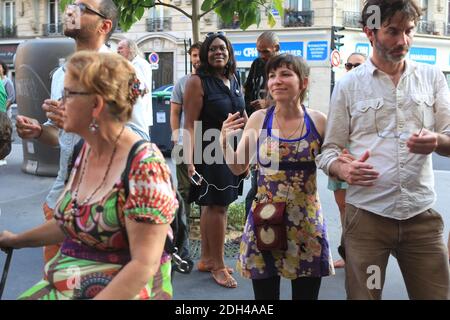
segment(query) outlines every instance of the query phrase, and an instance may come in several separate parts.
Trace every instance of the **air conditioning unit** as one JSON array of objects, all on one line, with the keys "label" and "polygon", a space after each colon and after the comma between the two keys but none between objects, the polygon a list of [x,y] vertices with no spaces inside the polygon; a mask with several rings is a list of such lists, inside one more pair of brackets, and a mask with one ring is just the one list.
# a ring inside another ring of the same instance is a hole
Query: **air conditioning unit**
[{"label": "air conditioning unit", "polygon": [[190,0],[185,0],[185,4],[187,5],[191,5],[192,1]]}]

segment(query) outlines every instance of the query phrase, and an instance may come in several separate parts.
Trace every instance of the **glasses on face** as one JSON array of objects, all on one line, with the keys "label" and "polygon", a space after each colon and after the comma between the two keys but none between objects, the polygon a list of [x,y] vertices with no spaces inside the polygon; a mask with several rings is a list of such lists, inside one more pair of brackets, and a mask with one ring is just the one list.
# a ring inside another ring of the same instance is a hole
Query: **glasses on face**
[{"label": "glasses on face", "polygon": [[91,8],[85,4],[83,3],[76,3],[72,4],[69,4],[68,7],[69,8],[73,10],[77,7],[80,9],[80,12],[85,13],[87,12],[90,13],[97,15],[104,19],[108,19],[105,15],[100,12],[96,10]]},{"label": "glasses on face", "polygon": [[[413,119],[408,119],[402,123],[398,123],[399,132],[396,128],[384,128],[381,124],[379,118],[377,121],[377,115],[379,108],[375,109],[375,126],[378,137],[385,139],[396,139],[407,140],[414,134],[420,135],[424,127],[424,119],[425,111],[423,110],[414,116],[419,117],[416,119],[420,124],[418,127],[417,122]],[[395,126],[397,124],[395,121],[394,124]]]},{"label": "glasses on face", "polygon": [[206,34],[206,38],[216,35],[226,36],[226,33],[222,31],[217,31],[219,32],[209,32]]},{"label": "glasses on face", "polygon": [[356,64],[349,63],[345,63],[345,66],[346,70],[350,70],[357,67],[361,65],[361,63],[354,63]]},{"label": "glasses on face", "polygon": [[68,89],[64,88],[63,92],[62,93],[61,100],[63,104],[65,104],[68,97],[69,98],[75,95],[83,95],[88,96],[86,95],[91,95],[93,94],[88,92],[72,91]]}]

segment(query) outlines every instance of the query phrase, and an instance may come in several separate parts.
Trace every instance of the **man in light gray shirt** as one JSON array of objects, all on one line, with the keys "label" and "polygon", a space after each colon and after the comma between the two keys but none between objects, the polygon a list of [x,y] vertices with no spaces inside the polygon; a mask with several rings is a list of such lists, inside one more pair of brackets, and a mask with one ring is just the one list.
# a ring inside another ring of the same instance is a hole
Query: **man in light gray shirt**
[{"label": "man in light gray shirt", "polygon": [[[436,67],[404,59],[411,45],[416,25],[421,15],[421,10],[414,0],[368,0],[362,11],[363,29],[373,47],[373,55],[367,62],[344,76],[335,87],[331,100],[326,133],[321,155],[317,159],[317,165],[329,175],[349,183],[346,199],[346,209],[343,227],[346,256],[346,290],[349,299],[381,299],[386,267],[390,253],[395,254],[402,272],[410,299],[449,299],[449,265],[446,246],[443,240],[443,222],[441,216],[432,209],[435,198],[431,153],[436,152],[443,155],[450,155],[450,95],[444,76]],[[378,6],[381,14],[378,18],[381,23],[377,26],[370,6]],[[341,152],[348,143],[350,155]]]},{"label": "man in light gray shirt", "polygon": [[[172,133],[172,141],[174,145],[175,152],[182,147],[184,123],[184,114],[182,109],[183,105],[183,99],[186,83],[192,74],[195,74],[197,68],[200,64],[200,50],[202,43],[198,42],[192,45],[189,49],[188,52],[192,66],[192,72],[179,79],[173,90],[171,98],[171,109],[170,122]],[[187,165],[184,163],[177,163],[180,161],[177,161],[176,168],[177,181],[178,183],[177,188],[183,199],[186,215],[185,219],[188,221],[190,214],[190,204],[188,200],[190,188],[190,180],[188,174]],[[187,240],[180,253],[182,258],[189,258],[189,243]],[[187,227],[186,240],[189,236],[189,224],[186,222]],[[182,157],[181,153],[179,159],[183,158]]]}]

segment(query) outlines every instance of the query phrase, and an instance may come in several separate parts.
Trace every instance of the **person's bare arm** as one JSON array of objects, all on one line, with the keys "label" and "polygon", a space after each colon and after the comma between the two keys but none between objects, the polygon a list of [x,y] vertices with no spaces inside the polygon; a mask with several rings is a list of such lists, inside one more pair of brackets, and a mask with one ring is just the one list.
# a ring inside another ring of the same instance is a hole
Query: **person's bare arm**
[{"label": "person's bare arm", "polygon": [[[235,175],[239,175],[245,172],[248,168],[256,152],[256,147],[257,141],[266,112],[263,110],[254,112],[247,121],[246,116],[240,117],[239,112],[233,114],[229,114],[228,118],[224,121],[222,128],[220,141],[226,162],[231,171]],[[243,129],[243,133],[235,152],[232,147],[228,142],[229,138],[239,133]]]},{"label": "person's bare arm", "polygon": [[174,102],[171,102],[170,122],[172,134],[172,140],[174,144],[178,143],[180,124],[180,118],[182,107],[183,106],[179,104]]},{"label": "person's bare arm", "polygon": [[51,125],[44,125],[39,123],[36,119],[20,115],[16,116],[16,126],[18,135],[23,139],[36,139],[43,143],[53,146],[59,146],[58,136],[59,129]]},{"label": "person's bare arm", "polygon": [[55,219],[53,219],[41,225],[28,231],[19,234],[15,234],[8,231],[3,231],[0,235],[0,248],[11,248],[18,249],[28,247],[39,247],[47,245],[57,244],[62,242],[66,237]]},{"label": "person's bare arm", "polygon": [[194,129],[194,122],[198,120],[200,116],[201,111],[203,107],[203,96],[204,94],[200,77],[196,76],[191,76],[186,83],[186,87],[183,99],[184,103],[183,107],[185,114],[185,128],[187,135],[183,135],[183,149],[185,152],[185,158],[187,161],[189,178],[193,175],[195,170],[194,161],[194,148],[195,144]]},{"label": "person's bare arm", "polygon": [[125,223],[130,246],[131,260],[95,298],[95,300],[122,300],[135,298],[159,269],[161,257],[163,252],[165,241],[169,228],[169,224],[152,224],[136,222],[127,218]]}]

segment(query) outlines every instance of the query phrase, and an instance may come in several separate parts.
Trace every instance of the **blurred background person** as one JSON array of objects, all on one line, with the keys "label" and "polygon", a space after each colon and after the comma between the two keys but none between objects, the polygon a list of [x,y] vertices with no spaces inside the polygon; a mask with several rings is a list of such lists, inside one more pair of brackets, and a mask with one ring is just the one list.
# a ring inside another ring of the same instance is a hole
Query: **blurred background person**
[{"label": "blurred background person", "polygon": [[9,118],[12,118],[11,105],[15,103],[16,96],[15,91],[14,85],[11,79],[7,76],[8,72],[8,68],[6,63],[0,60],[0,75],[2,79],[3,85],[4,85],[7,97],[6,104],[6,108]]},{"label": "blurred background person", "polygon": [[[333,191],[335,199],[340,214],[341,228],[343,224],[345,212],[345,203],[346,189],[348,188],[348,184],[343,181],[340,181],[334,178],[328,177],[328,189]],[[367,57],[364,53],[353,52],[348,58],[345,64],[345,68],[348,72],[356,68],[362,64],[366,61]],[[336,268],[343,268],[345,265],[345,251],[343,238],[341,233],[341,242],[338,247],[338,251],[342,258],[335,261],[333,266]]]},{"label": "blurred background person", "polygon": [[[172,92],[171,100],[170,122],[172,133],[172,142],[177,150],[181,149],[181,152],[176,154],[181,158],[183,157],[182,147],[183,143],[184,117],[185,119],[183,108],[183,98],[187,81],[196,71],[200,64],[200,50],[202,43],[200,42],[196,42],[188,50],[192,67],[192,73],[189,73],[178,80]],[[177,188],[183,199],[186,214],[185,218],[187,227],[185,237],[189,239],[190,224],[189,223],[191,207],[188,200],[191,182],[189,178],[187,164],[182,162],[176,164]],[[181,251],[180,256],[185,259],[189,260],[191,263],[189,248],[189,241],[186,241]]]},{"label": "blurred background person", "polygon": [[[140,113],[134,116],[136,121],[141,121],[146,118],[145,124],[146,122],[149,127],[145,134],[146,134],[145,139],[150,140],[151,127],[153,124],[152,97],[151,93],[153,84],[152,81],[152,73],[153,71],[149,62],[144,59],[140,50],[135,42],[129,39],[124,39],[119,42],[117,52],[131,62],[135,69],[138,79],[143,83],[147,89],[147,94],[143,98],[144,108],[142,108]],[[132,122],[128,124],[134,131],[139,129]]]}]

